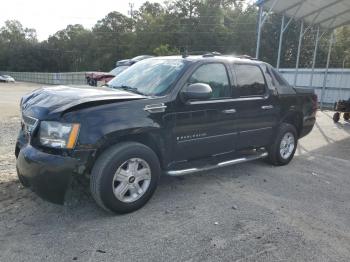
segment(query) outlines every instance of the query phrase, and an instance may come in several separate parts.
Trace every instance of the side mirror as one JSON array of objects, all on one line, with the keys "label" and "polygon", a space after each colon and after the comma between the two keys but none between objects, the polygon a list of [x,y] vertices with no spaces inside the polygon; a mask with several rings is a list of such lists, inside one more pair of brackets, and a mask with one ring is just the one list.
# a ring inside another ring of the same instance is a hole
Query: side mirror
[{"label": "side mirror", "polygon": [[185,86],[182,90],[181,93],[182,98],[186,101],[189,100],[202,100],[209,99],[212,95],[212,89],[208,84],[200,83],[196,83]]}]

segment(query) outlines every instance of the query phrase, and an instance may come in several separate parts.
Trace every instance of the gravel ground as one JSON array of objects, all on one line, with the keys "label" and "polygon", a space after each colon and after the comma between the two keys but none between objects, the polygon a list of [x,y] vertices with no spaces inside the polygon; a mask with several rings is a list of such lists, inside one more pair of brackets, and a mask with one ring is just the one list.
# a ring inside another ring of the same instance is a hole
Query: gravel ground
[{"label": "gravel ground", "polygon": [[319,112],[316,126],[310,135],[300,141],[296,158],[286,167],[273,167],[261,161],[257,161],[180,178],[162,177],[160,185],[151,201],[142,209],[131,214],[115,216],[106,213],[96,206],[88,192],[80,186],[75,186],[66,205],[60,206],[44,202],[29,190],[21,187],[15,173],[14,143],[19,126],[18,107],[19,96],[36,86],[26,88],[24,84],[15,84],[10,88],[0,84],[0,108],[7,108],[6,113],[0,112],[0,261],[160,261],[350,261],[350,154],[350,124],[343,121],[334,125],[331,119],[332,112]]}]

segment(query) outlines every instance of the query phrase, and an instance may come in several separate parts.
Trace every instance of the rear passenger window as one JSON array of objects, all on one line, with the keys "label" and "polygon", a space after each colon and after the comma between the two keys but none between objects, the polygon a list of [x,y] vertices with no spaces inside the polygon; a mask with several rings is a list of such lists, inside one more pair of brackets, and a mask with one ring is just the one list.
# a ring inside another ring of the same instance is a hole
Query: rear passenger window
[{"label": "rear passenger window", "polygon": [[239,97],[256,96],[261,96],[265,94],[266,90],[266,86],[264,77],[259,67],[254,65],[250,65],[236,64],[235,67],[236,79],[236,83],[235,92]]},{"label": "rear passenger window", "polygon": [[204,83],[209,85],[212,89],[212,95],[211,99],[216,99],[228,97],[231,97],[231,90],[226,69],[224,65],[220,63],[211,63],[209,64],[205,64],[199,67],[192,75],[189,80],[189,84],[198,83]]}]

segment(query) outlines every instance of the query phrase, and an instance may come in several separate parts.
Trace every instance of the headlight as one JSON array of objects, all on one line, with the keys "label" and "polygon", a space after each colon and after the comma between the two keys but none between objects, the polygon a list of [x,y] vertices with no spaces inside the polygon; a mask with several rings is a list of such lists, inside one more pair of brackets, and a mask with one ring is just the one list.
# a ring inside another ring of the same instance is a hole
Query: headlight
[{"label": "headlight", "polygon": [[40,123],[40,134],[39,132],[40,143],[45,146],[56,148],[60,148],[73,149],[76,143],[80,127],[80,124],[63,123],[51,121],[44,121]]}]

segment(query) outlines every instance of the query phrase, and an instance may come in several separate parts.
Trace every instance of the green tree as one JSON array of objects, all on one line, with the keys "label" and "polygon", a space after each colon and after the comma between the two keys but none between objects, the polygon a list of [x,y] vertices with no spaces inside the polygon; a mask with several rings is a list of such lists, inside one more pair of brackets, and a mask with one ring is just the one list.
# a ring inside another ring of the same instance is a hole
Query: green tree
[{"label": "green tree", "polygon": [[52,69],[56,66],[58,69],[58,71],[76,71],[84,69],[88,69],[92,62],[91,56],[90,49],[93,43],[93,36],[91,31],[86,29],[82,25],[76,24],[74,25],[69,25],[64,29],[57,32],[53,35],[49,37],[47,41],[42,44],[42,50],[48,54],[51,58],[51,61],[47,61],[48,65],[47,64],[48,68]]},{"label": "green tree", "polygon": [[29,71],[39,69],[38,63],[31,61],[36,53],[34,49],[37,43],[36,32],[34,29],[24,28],[20,22],[16,20],[6,20],[4,26],[0,28],[0,60],[1,64],[6,65],[7,70]]},{"label": "green tree", "polygon": [[157,56],[161,56],[174,55],[179,54],[180,51],[176,48],[172,48],[167,44],[163,45],[161,45],[153,50],[153,54],[155,54]]},{"label": "green tree", "polygon": [[93,58],[95,62],[93,66],[97,69],[106,70],[110,70],[114,66],[116,61],[122,59],[130,57],[132,54],[132,50],[134,41],[133,24],[133,20],[129,18],[118,12],[111,12],[105,17],[97,22],[93,28],[92,33],[94,37],[94,42],[92,47],[94,50],[90,54]]},{"label": "green tree", "polygon": [[[176,53],[184,46],[189,51],[217,51],[227,54],[242,54],[255,55],[258,8],[245,0],[169,0],[162,4],[146,2],[135,12],[132,18],[115,11],[109,13],[95,24],[92,29],[86,29],[81,24],[69,25],[65,28],[55,33],[46,40],[41,42],[37,41],[35,29],[25,28],[19,21],[7,21],[0,29],[0,70],[31,71],[52,71],[100,70],[107,71],[114,67],[116,61],[144,54],[166,55]],[[261,47],[261,60],[276,65],[280,29],[281,15],[271,14],[262,30]],[[295,67],[296,58],[300,28],[300,22],[293,21],[285,32],[281,57],[281,67]],[[332,54],[331,67],[341,67],[346,53],[350,53],[350,27],[342,27],[336,31],[334,47]],[[300,59],[300,67],[311,67],[316,29],[312,28],[304,35]],[[329,33],[321,39],[317,59],[316,67],[324,67],[326,63],[329,41]],[[350,58],[344,61],[350,67]]]},{"label": "green tree", "polygon": [[333,59],[332,60],[332,64],[330,64],[334,67],[338,67],[342,68],[344,64],[346,67],[350,67],[350,26],[346,26],[339,28],[335,33],[335,38],[336,42],[335,44],[334,51],[332,54]]}]

